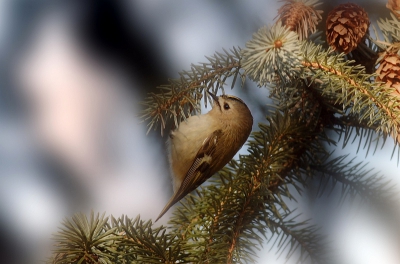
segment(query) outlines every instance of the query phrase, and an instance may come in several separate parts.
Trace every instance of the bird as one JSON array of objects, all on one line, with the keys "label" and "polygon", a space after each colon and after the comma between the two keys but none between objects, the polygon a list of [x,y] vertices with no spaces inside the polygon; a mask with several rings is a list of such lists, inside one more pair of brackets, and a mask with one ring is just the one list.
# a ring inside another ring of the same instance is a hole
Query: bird
[{"label": "bird", "polygon": [[224,167],[230,161],[243,145],[251,133],[253,122],[253,117],[247,105],[238,97],[231,95],[225,95],[217,96],[209,91],[208,93],[213,100],[212,108],[208,113],[201,115],[194,115],[181,122],[177,129],[173,130],[170,134],[168,143],[169,147],[169,159],[174,193],[155,221],[156,222],[176,203],[203,183],[214,174]]}]

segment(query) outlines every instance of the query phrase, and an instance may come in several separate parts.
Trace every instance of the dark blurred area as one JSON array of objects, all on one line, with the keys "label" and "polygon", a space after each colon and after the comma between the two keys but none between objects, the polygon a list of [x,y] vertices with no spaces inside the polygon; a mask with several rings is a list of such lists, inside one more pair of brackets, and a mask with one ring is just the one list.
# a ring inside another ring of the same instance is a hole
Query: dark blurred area
[{"label": "dark blurred area", "polygon": [[[205,61],[204,57],[234,46],[244,47],[246,42],[259,27],[272,23],[281,1],[239,1],[85,0],[3,0],[0,4],[0,237],[0,263],[15,264],[36,263],[51,256],[51,234],[56,232],[62,219],[80,211],[86,213],[92,211],[117,216],[124,214],[135,218],[139,213],[143,219],[154,219],[167,201],[172,192],[165,150],[166,137],[161,137],[158,131],[152,131],[146,136],[147,124],[138,118],[143,107],[140,103],[149,92],[156,92],[156,86],[168,83],[168,78],[176,78],[178,71],[190,69],[190,64]],[[371,244],[351,247],[359,234],[370,228],[369,222],[364,226],[356,222],[359,232],[349,236],[352,225],[347,223],[348,214],[334,210],[331,200],[316,201],[304,194],[295,205],[308,218],[315,218],[319,225],[327,224],[326,230],[346,249],[343,258],[354,261],[349,263],[368,263],[352,255],[362,256],[366,248],[381,246],[383,252],[390,251],[394,244],[374,233],[368,237]],[[264,122],[269,100],[267,89],[260,89],[248,79],[244,89],[225,90],[243,98],[252,110],[256,122]],[[377,163],[390,174],[399,169],[390,160],[391,146],[386,146],[377,160],[370,154],[371,162]],[[287,263],[283,257],[277,260],[275,254],[262,249],[258,263]],[[375,9],[374,17],[383,12],[382,3],[370,2],[369,8]],[[364,161],[364,154],[357,154],[353,146],[341,152],[361,157]],[[169,213],[161,219],[160,224],[168,222]],[[335,6],[332,2],[325,1],[323,7]],[[378,253],[370,257],[383,260]],[[246,153],[245,146],[240,153]]]}]

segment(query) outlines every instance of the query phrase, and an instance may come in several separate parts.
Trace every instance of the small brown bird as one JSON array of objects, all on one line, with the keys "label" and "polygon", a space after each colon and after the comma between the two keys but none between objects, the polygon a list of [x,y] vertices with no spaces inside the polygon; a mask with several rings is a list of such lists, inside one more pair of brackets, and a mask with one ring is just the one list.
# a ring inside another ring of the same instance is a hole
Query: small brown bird
[{"label": "small brown bird", "polygon": [[253,118],[250,111],[245,103],[239,98],[234,96],[228,95],[217,96],[209,92],[214,101],[212,109],[207,114],[192,116],[182,122],[177,129],[171,132],[169,144],[170,148],[169,158],[172,172],[174,194],[161,212],[156,221],[162,217],[168,210],[172,206],[181,199],[200,185],[229,162],[246,141],[252,129],[253,122]]}]

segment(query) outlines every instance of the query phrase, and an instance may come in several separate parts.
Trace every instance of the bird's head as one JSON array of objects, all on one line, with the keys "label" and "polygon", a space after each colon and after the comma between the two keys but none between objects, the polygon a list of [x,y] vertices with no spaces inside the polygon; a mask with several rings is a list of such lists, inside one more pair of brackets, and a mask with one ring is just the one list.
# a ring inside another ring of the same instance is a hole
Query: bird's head
[{"label": "bird's head", "polygon": [[229,95],[225,95],[217,96],[209,92],[210,96],[212,97],[214,101],[212,111],[211,109],[210,114],[215,116],[222,122],[226,124],[236,123],[239,125],[245,125],[251,129],[253,122],[253,118],[249,109],[245,103],[239,98],[235,96]]}]

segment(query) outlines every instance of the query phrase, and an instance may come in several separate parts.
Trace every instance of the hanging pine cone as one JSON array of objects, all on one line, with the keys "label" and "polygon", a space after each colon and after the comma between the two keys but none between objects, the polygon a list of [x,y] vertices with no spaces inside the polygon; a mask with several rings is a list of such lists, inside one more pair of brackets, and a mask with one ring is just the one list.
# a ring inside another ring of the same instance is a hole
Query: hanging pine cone
[{"label": "hanging pine cone", "polygon": [[320,3],[317,2],[317,0],[282,0],[286,3],[278,10],[278,18],[277,22],[281,21],[283,25],[287,27],[298,34],[300,40],[306,39],[310,33],[315,33],[317,25],[322,18],[321,15],[323,11],[321,10],[316,10],[316,8]]},{"label": "hanging pine cone", "polygon": [[350,3],[342,4],[335,8],[328,14],[326,26],[327,28],[326,32],[328,44],[335,50],[346,53],[346,54],[350,52],[355,49],[362,40],[365,35],[369,26],[369,19],[367,14],[364,9],[357,5]]},{"label": "hanging pine cone", "polygon": [[[380,82],[384,82],[386,86],[395,89],[392,93],[392,97],[388,106],[392,106],[394,102],[395,103],[400,103],[400,43],[396,43],[390,47],[384,52],[381,55],[378,61],[380,64],[376,71],[377,76],[376,81]],[[398,128],[396,136],[394,132],[392,135],[396,139],[399,144],[400,142],[400,128]]]},{"label": "hanging pine cone", "polygon": [[384,52],[379,60],[380,64],[376,71],[377,75],[376,81],[383,82],[388,86],[396,89],[394,95],[400,99],[400,57],[399,52],[400,42],[397,48],[395,43],[395,45],[389,48]]},{"label": "hanging pine cone", "polygon": [[391,10],[396,17],[400,19],[400,0],[388,0],[388,3],[386,5],[387,8]]}]

